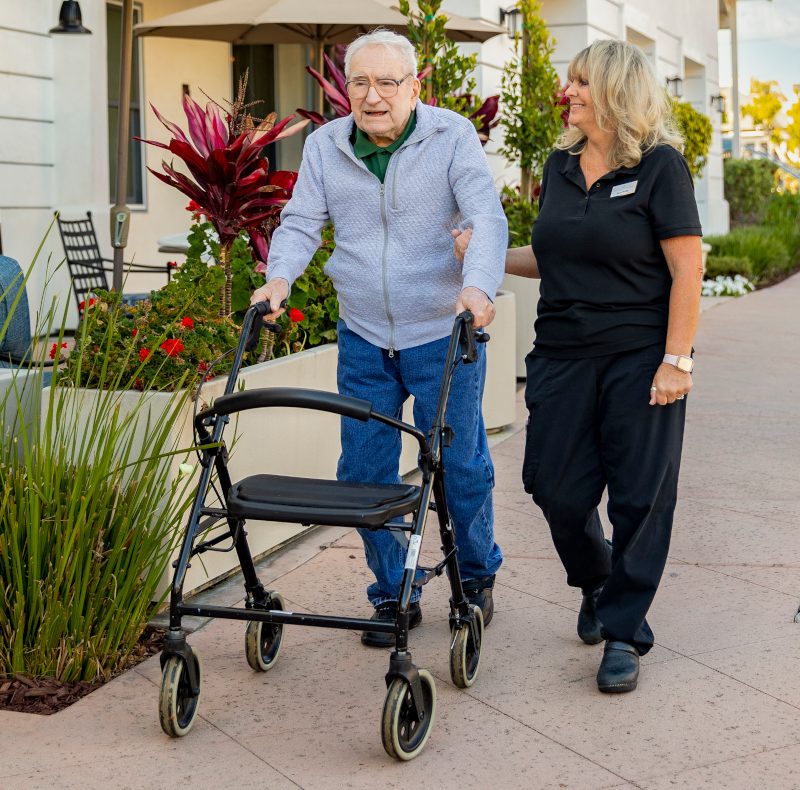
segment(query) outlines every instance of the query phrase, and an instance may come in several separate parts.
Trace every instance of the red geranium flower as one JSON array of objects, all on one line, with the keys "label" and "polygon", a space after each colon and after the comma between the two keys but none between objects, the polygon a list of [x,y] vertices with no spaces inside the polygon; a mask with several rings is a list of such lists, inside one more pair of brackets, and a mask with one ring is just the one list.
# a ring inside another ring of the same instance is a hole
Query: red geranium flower
[{"label": "red geranium flower", "polygon": [[[50,359],[55,359],[55,358],[59,352],[59,348],[58,343],[53,343],[51,348],[49,354]],[[67,348],[68,344],[65,342],[61,344],[60,348]]]},{"label": "red geranium flower", "polygon": [[[86,306],[86,302],[82,300],[79,304],[79,310],[82,311],[84,310]],[[92,297],[92,298],[89,299],[88,303],[88,307],[92,307],[95,303],[96,299]]]},{"label": "red geranium flower", "polygon": [[141,348],[139,351],[139,356],[140,362],[144,362],[148,360],[152,352],[146,348]]},{"label": "red geranium flower", "polygon": [[303,312],[296,308],[290,308],[289,313],[289,317],[292,322],[298,323],[304,320],[305,316]]},{"label": "red geranium flower", "polygon": [[182,327],[190,329],[194,328],[194,320],[190,317],[187,316],[182,318],[181,325]]},{"label": "red geranium flower", "polygon": [[133,337],[136,337],[138,333],[138,329],[137,328],[133,328],[131,333]]},{"label": "red geranium flower", "polygon": [[178,339],[166,339],[159,347],[165,352],[168,357],[177,357],[185,348],[182,342]]}]

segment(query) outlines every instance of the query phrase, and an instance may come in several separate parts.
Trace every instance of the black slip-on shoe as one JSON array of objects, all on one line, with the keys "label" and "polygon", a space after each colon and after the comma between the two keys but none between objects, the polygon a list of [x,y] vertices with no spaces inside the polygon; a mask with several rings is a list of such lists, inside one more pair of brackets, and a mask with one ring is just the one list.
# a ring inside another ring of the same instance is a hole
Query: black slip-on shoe
[{"label": "black slip-on shoe", "polygon": [[607,641],[604,650],[604,654],[597,675],[597,684],[600,691],[606,693],[622,693],[633,691],[637,686],[639,671],[639,652],[635,646],[621,641]]},{"label": "black slip-on shoe", "polygon": [[477,605],[482,611],[484,627],[488,626],[492,619],[494,610],[493,597],[493,588],[496,577],[492,576],[472,580],[468,580],[463,583],[464,594],[468,602],[473,605]]},{"label": "black slip-on shoe", "polygon": [[[395,634],[391,632],[375,631],[363,631],[360,639],[364,645],[375,647],[393,647],[395,643]],[[371,620],[385,622],[395,622],[397,615],[397,602],[389,601],[377,606]],[[413,629],[421,623],[422,617],[420,604],[416,602],[409,605],[409,629]]]},{"label": "black slip-on shoe", "polygon": [[598,599],[603,588],[601,587],[594,591],[583,595],[577,623],[577,632],[581,640],[585,643],[591,645],[600,643],[603,639],[601,632],[601,624],[597,617],[596,608]]}]

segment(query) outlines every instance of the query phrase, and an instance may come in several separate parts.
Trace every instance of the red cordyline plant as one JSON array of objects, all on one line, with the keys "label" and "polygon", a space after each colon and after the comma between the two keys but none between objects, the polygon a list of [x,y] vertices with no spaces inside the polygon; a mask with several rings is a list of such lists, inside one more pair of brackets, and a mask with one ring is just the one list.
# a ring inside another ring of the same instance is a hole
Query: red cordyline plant
[{"label": "red cordyline plant", "polygon": [[[346,78],[344,72],[328,55],[323,54],[329,80],[309,65],[305,68],[321,87],[336,117],[347,117],[351,112],[350,100],[346,87]],[[486,99],[483,104],[468,116],[476,125],[479,137],[484,146],[490,138],[490,131],[500,123],[497,117],[499,96],[495,95]],[[298,114],[316,124],[321,125],[328,121],[320,114],[312,110],[296,109]],[[421,82],[431,73],[433,66],[428,66],[416,76]],[[473,104],[474,98],[466,93],[463,97],[468,108]],[[436,105],[435,97],[430,103]]]},{"label": "red cordyline plant", "polygon": [[230,316],[232,279],[229,258],[231,246],[242,231],[248,232],[256,256],[265,262],[271,232],[277,224],[279,213],[291,195],[298,174],[291,171],[270,171],[268,159],[262,155],[266,145],[299,132],[309,121],[303,121],[290,126],[293,115],[276,123],[276,114],[272,113],[257,126],[239,112],[229,113],[210,101],[204,109],[187,94],[183,99],[183,107],[188,123],[188,135],[175,124],[164,118],[151,103],[155,115],[173,137],[168,143],[136,138],[142,142],[168,150],[184,162],[190,176],[177,171],[172,164],[162,160],[163,173],[147,168],[154,176],[186,195],[214,226],[220,241],[220,262],[226,279],[221,299],[221,315]]}]

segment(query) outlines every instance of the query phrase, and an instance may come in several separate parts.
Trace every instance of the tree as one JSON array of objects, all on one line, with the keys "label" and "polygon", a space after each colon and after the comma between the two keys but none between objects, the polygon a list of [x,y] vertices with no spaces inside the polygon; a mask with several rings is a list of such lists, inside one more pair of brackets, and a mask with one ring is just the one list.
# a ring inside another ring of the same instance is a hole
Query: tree
[{"label": "tree", "polygon": [[684,139],[683,153],[693,177],[700,176],[706,164],[709,151],[711,145],[713,128],[709,118],[695,109],[690,103],[672,99],[672,108],[676,124]]},{"label": "tree", "polygon": [[750,89],[751,103],[741,107],[742,113],[750,116],[755,126],[769,132],[770,138],[776,143],[780,142],[780,134],[775,125],[775,119],[786,98],[780,93],[777,81],[760,81],[751,77]]},{"label": "tree", "polygon": [[399,11],[408,19],[408,36],[417,51],[420,69],[427,73],[422,83],[421,99],[424,103],[433,104],[468,115],[465,111],[474,93],[476,83],[472,75],[477,63],[477,54],[465,55],[460,52],[456,44],[447,37],[445,30],[447,16],[439,13],[442,0],[419,0],[417,13],[412,9],[408,0],[400,0]]},{"label": "tree", "polygon": [[544,163],[563,127],[560,84],[557,73],[550,60],[555,43],[540,15],[540,0],[518,0],[516,6],[522,14],[522,34],[515,36],[513,57],[503,69],[501,93],[501,124],[504,130],[504,143],[499,152],[507,158],[518,163],[521,169],[520,196],[529,200],[541,178]]},{"label": "tree", "polygon": [[789,149],[795,151],[800,155],[800,87],[795,91],[795,102],[787,112],[789,123],[785,130],[787,137],[787,144]]}]

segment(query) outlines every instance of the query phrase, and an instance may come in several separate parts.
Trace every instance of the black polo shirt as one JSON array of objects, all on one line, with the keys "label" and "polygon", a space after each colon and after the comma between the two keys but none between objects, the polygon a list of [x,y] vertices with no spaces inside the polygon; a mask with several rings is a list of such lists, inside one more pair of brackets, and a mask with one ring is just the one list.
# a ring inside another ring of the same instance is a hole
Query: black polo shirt
[{"label": "black polo shirt", "polygon": [[539,202],[540,210],[532,230],[532,245],[541,277],[534,355],[556,358],[587,358],[639,348],[666,341],[671,276],[659,240],[684,235],[702,235],[691,174],[683,156],[671,146],[661,145],[643,157],[638,166],[620,168],[601,177],[588,192],[578,157],[565,151],[554,151],[545,164]]}]

